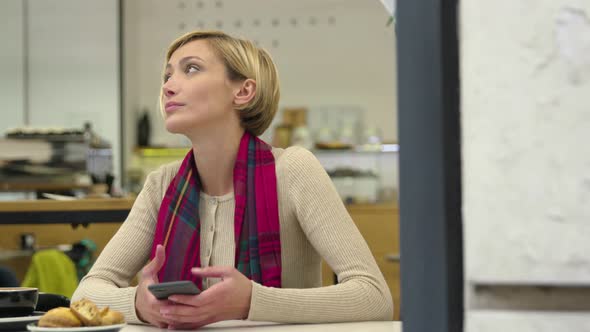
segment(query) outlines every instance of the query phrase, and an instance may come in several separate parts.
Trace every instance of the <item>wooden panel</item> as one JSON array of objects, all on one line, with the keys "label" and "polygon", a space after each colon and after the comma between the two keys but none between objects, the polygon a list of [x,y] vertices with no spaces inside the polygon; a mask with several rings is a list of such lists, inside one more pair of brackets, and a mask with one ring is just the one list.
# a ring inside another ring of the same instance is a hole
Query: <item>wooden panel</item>
[{"label": "wooden panel", "polygon": [[[27,233],[31,233],[35,234],[37,245],[42,247],[49,246],[55,246],[61,244],[72,244],[86,238],[90,239],[96,243],[97,247],[97,251],[94,257],[97,257],[105,246],[121,225],[121,223],[101,223],[99,224],[91,224],[87,228],[81,227],[74,229],[69,225],[26,225],[26,227],[19,225],[4,225],[0,226],[0,232],[2,235],[0,238],[0,250],[17,250],[20,246],[20,234]],[[0,264],[13,269],[16,273],[21,282],[31,261],[29,257],[21,257],[1,261]]]},{"label": "wooden panel", "polygon": [[400,281],[400,262],[391,263],[393,262],[388,262],[381,258],[380,259],[376,257],[376,260],[379,267],[383,274],[392,296],[394,304],[394,320],[401,320],[400,313],[401,288]]},{"label": "wooden panel", "polygon": [[42,211],[75,211],[98,210],[121,210],[125,209],[129,210],[133,204],[134,198],[108,199],[84,199],[68,201],[44,200],[14,201],[0,202],[0,212],[19,212]]},{"label": "wooden panel", "polygon": [[327,286],[335,284],[334,283],[334,272],[324,260],[322,260],[322,282],[323,286]]},{"label": "wooden panel", "polygon": [[375,256],[390,254],[399,254],[399,220],[398,210],[392,206],[378,206],[374,209],[364,209],[350,208],[349,211],[355,223],[365,238],[371,250]]}]

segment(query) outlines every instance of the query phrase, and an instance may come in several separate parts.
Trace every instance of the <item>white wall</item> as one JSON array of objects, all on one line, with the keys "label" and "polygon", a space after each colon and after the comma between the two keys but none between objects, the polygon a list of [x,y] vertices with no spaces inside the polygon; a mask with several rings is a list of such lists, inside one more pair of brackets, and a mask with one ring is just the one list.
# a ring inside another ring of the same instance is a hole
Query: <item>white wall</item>
[{"label": "white wall", "polygon": [[[258,41],[260,45],[268,49],[277,64],[281,81],[282,97],[281,106],[307,106],[311,108],[327,105],[358,105],[365,110],[367,123],[381,127],[385,140],[396,140],[397,134],[395,62],[395,47],[393,26],[386,27],[388,15],[380,1],[336,0],[316,0],[281,1],[279,7],[274,0],[177,1],[141,0],[125,0],[125,73],[126,79],[124,112],[127,120],[125,138],[127,154],[135,144],[135,126],[136,112],[146,107],[151,110],[154,143],[177,144],[180,140],[166,132],[157,109],[157,98],[160,87],[161,73],[165,50],[172,40],[187,31],[202,28],[222,29],[228,33]],[[221,8],[216,7],[215,3],[221,3]],[[297,25],[291,24],[294,18]]]},{"label": "white wall", "polygon": [[28,26],[29,106],[30,126],[50,126],[82,128],[84,122],[88,121],[92,122],[94,130],[113,144],[114,163],[116,180],[120,180],[119,158],[121,141],[119,133],[120,121],[119,88],[119,53],[118,0],[28,0],[29,8]]},{"label": "white wall", "polygon": [[23,81],[24,75],[23,70],[24,66],[23,49],[23,4],[22,0],[2,0],[0,3],[0,41],[2,45],[0,49],[0,137],[3,136],[6,129],[22,125],[24,122],[24,90]]},{"label": "white wall", "polygon": [[[586,0],[488,1],[461,1],[461,45],[463,184],[467,310],[467,331],[554,331],[556,317],[564,323],[584,320],[586,329],[580,324],[569,325],[586,331],[590,320],[588,315],[576,316],[564,314],[530,315],[506,312],[487,314],[470,306],[481,296],[473,291],[475,285],[553,285],[558,287],[569,285],[590,285],[590,144],[590,3]],[[509,296],[501,301],[506,306],[522,300],[515,294],[514,300]],[[548,295],[548,302],[557,303]],[[545,320],[541,316],[553,318]]]},{"label": "white wall", "polygon": [[120,109],[118,0],[1,0],[0,5],[0,40],[3,46],[0,50],[0,99],[2,103],[1,110],[0,133],[11,127],[28,125],[40,127],[71,127],[82,128],[84,122],[91,121],[95,131],[112,143],[113,147],[115,176],[120,181],[120,153],[121,149],[120,126]]}]

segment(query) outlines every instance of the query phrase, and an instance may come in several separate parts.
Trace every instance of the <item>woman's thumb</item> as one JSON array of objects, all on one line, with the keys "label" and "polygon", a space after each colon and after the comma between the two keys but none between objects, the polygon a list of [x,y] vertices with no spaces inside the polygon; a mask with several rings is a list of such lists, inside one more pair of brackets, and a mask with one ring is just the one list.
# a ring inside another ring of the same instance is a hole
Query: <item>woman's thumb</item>
[{"label": "woman's thumb", "polygon": [[152,261],[145,266],[144,271],[144,275],[153,275],[157,274],[164,264],[165,262],[165,251],[163,246],[161,245],[157,245],[155,255]]}]

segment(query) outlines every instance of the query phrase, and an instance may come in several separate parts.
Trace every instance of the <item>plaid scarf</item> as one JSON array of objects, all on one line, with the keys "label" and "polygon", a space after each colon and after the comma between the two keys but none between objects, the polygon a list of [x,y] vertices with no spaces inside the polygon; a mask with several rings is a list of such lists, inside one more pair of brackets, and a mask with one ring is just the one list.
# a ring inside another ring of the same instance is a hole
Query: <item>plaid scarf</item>
[{"label": "plaid scarf", "polygon": [[[233,175],[235,202],[234,229],[236,244],[235,267],[248,278],[263,285],[281,288],[281,252],[276,177],[274,157],[268,144],[246,132],[241,139]],[[150,258],[154,258],[156,245],[161,244],[165,247],[166,261],[158,275],[160,281],[192,280],[202,290],[202,280],[192,275],[191,267],[201,267],[200,256],[200,236],[199,199],[201,185],[192,149],[184,159],[178,172],[171,182],[161,203]]]}]

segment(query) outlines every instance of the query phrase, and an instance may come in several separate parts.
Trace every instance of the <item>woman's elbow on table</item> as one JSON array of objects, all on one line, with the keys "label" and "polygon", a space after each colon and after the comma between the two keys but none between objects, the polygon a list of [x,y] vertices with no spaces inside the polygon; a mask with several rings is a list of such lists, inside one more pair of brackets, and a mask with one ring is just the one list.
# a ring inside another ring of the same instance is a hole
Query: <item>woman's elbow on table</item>
[{"label": "woman's elbow on table", "polygon": [[387,286],[381,285],[383,286],[371,285],[373,284],[365,286],[371,288],[368,292],[365,288],[365,295],[369,297],[368,301],[370,308],[368,313],[372,317],[368,317],[368,320],[377,321],[389,321],[393,320],[394,310],[394,305],[392,297],[390,292]]},{"label": "woman's elbow on table", "polygon": [[387,291],[388,292],[381,292],[381,296],[379,301],[381,305],[380,306],[381,310],[375,310],[376,316],[374,320],[385,321],[389,321],[393,320],[394,310],[394,305],[391,294]]},{"label": "woman's elbow on table", "polygon": [[347,309],[345,314],[343,311],[343,318],[347,321],[389,321],[393,320],[394,304],[390,293],[388,287],[377,283],[368,282],[365,280],[352,281],[349,289],[355,289],[353,297],[348,299],[351,305]]}]

